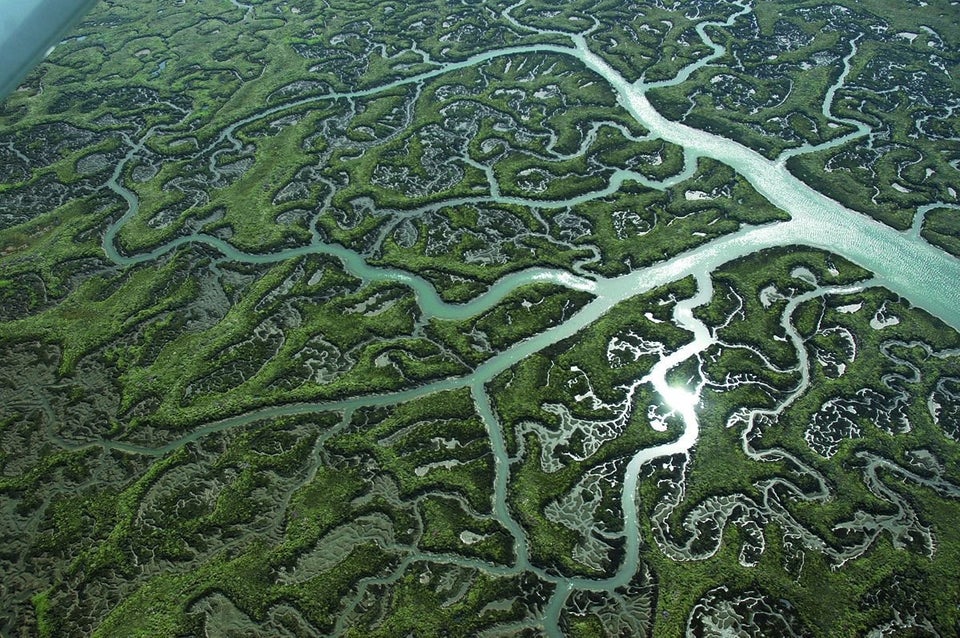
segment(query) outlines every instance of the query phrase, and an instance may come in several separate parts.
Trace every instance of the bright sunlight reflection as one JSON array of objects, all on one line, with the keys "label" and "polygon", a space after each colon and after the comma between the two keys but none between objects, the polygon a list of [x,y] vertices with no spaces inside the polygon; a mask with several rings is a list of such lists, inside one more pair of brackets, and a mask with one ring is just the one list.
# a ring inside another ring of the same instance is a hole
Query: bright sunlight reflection
[{"label": "bright sunlight reflection", "polygon": [[698,396],[685,388],[668,386],[661,391],[661,395],[666,403],[671,409],[681,413],[685,413],[689,410],[693,410],[699,401]]}]

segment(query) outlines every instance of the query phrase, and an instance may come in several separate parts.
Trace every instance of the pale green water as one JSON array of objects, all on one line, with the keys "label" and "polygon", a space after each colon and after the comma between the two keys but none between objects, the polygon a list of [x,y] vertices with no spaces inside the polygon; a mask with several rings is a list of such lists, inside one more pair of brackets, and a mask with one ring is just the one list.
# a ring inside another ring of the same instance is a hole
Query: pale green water
[{"label": "pale green water", "polygon": [[85,13],[94,4],[96,0],[0,0],[0,87],[0,101],[9,95],[29,72]]},{"label": "pale green water", "polygon": [[[361,406],[395,404],[441,390],[469,386],[488,430],[496,465],[494,511],[516,540],[517,564],[507,571],[531,570],[558,586],[542,622],[550,635],[559,635],[558,620],[565,598],[572,589],[612,589],[629,582],[639,562],[639,536],[635,492],[640,468],[652,459],[688,452],[699,437],[694,397],[682,396],[666,386],[665,373],[711,344],[707,329],[693,318],[689,309],[710,298],[710,273],[727,262],[765,248],[795,244],[820,248],[842,256],[875,273],[877,282],[960,330],[960,261],[921,240],[916,233],[901,233],[846,208],[792,176],[781,161],[770,160],[736,142],[665,119],[651,105],[643,93],[648,85],[629,83],[598,56],[589,51],[583,36],[572,36],[572,46],[540,45],[513,47],[486,53],[372,90],[315,97],[272,108],[232,125],[221,134],[218,141],[228,140],[239,126],[297,105],[347,96],[369,95],[483,63],[498,57],[550,53],[575,57],[612,87],[624,108],[655,136],[684,147],[689,154],[716,159],[734,168],[771,203],[790,214],[791,221],[749,228],[714,240],[671,259],[615,278],[591,280],[558,270],[533,269],[508,275],[472,302],[463,305],[443,303],[428,281],[398,269],[372,267],[358,254],[341,246],[322,244],[317,237],[311,245],[261,255],[240,252],[224,240],[197,234],[176,239],[147,253],[130,256],[119,255],[114,243],[119,228],[137,213],[138,201],[118,180],[126,162],[119,164],[109,185],[129,203],[129,211],[106,232],[103,246],[109,257],[121,265],[147,262],[180,245],[196,241],[217,249],[229,260],[253,263],[269,263],[313,253],[337,256],[351,273],[365,281],[395,280],[413,288],[426,317],[465,318],[488,310],[517,287],[533,281],[549,281],[595,293],[596,298],[568,320],[497,354],[464,378],[447,379],[403,391],[336,402],[271,407],[211,423],[162,448],[148,451],[112,442],[113,447],[160,454],[214,431],[244,425],[259,419],[321,411],[348,411]],[[701,287],[696,297],[678,305],[674,321],[694,333],[694,341],[663,359],[651,372],[648,380],[664,399],[675,404],[687,427],[681,437],[670,443],[637,452],[628,465],[623,484],[622,505],[626,535],[626,559],[615,576],[607,580],[563,579],[530,566],[522,528],[511,517],[506,501],[510,468],[501,430],[485,390],[485,383],[526,357],[577,333],[625,299],[693,274]],[[524,205],[525,199],[504,197],[495,192],[491,196],[454,202],[487,201]],[[640,181],[634,173],[616,172],[604,193],[615,192],[627,178]],[[597,194],[561,201],[536,204],[541,207],[563,207],[579,203]],[[667,85],[684,81],[693,69],[685,71]],[[132,145],[128,161],[141,146]],[[689,161],[684,178],[694,169]]]}]

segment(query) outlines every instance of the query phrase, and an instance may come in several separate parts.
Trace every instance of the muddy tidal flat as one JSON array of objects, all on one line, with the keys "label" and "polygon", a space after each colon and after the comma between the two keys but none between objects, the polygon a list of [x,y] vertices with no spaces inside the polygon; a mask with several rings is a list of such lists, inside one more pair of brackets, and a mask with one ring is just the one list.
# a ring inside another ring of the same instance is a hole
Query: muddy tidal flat
[{"label": "muddy tidal flat", "polygon": [[749,637],[955,636],[960,626],[960,219],[960,9],[952,2],[593,2],[214,0],[186,3],[120,0],[98,3],[0,106],[0,634],[22,636],[304,636]]}]

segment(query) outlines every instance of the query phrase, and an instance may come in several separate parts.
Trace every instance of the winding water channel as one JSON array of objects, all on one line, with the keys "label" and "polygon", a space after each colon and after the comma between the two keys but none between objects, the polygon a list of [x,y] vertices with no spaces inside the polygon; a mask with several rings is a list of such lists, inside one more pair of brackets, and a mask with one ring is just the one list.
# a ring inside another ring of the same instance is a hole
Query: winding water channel
[{"label": "winding water channel", "polygon": [[[341,246],[322,243],[317,236],[311,244],[263,255],[240,252],[226,241],[202,234],[185,235],[143,254],[123,255],[115,247],[118,230],[139,212],[137,197],[119,182],[127,163],[141,150],[146,137],[133,144],[107,185],[128,203],[128,211],[105,232],[103,247],[110,259],[123,266],[147,262],[186,243],[203,243],[221,252],[224,259],[247,263],[272,263],[318,252],[339,258],[350,273],[365,281],[396,281],[412,288],[425,317],[468,318],[489,309],[518,287],[536,280],[592,292],[596,297],[566,321],[501,351],[466,376],[436,381],[420,387],[335,402],[293,404],[264,408],[210,423],[165,446],[153,449],[107,441],[104,446],[158,456],[210,433],[274,417],[325,411],[349,411],[362,406],[398,404],[432,392],[468,386],[487,428],[495,460],[494,513],[514,537],[517,562],[508,572],[531,570],[557,586],[541,622],[549,635],[558,637],[561,608],[570,592],[577,589],[608,590],[627,584],[639,567],[639,528],[635,495],[640,468],[654,459],[686,453],[698,442],[697,394],[667,386],[667,372],[712,345],[709,330],[692,316],[692,308],[711,299],[710,273],[730,261],[773,246],[804,245],[836,253],[875,273],[876,282],[960,330],[960,262],[919,238],[919,226],[904,234],[847,208],[800,181],[786,169],[783,157],[773,161],[734,141],[666,119],[651,104],[644,93],[651,87],[678,84],[709,60],[699,60],[670,81],[651,84],[629,82],[600,57],[590,51],[583,35],[570,35],[571,46],[548,44],[509,47],[485,53],[374,89],[312,97],[274,107],[230,125],[215,142],[228,141],[239,126],[310,102],[371,95],[507,56],[523,56],[548,53],[574,57],[613,88],[621,105],[654,136],[685,148],[688,160],[685,172],[667,182],[674,183],[691,175],[695,157],[713,158],[735,169],[767,200],[790,215],[790,221],[744,228],[664,261],[614,278],[587,278],[564,271],[540,268],[514,273],[499,280],[484,294],[466,304],[446,304],[426,280],[402,270],[369,266],[361,255]],[[507,503],[510,463],[501,429],[484,387],[491,379],[532,354],[573,335],[603,316],[618,302],[693,274],[699,294],[676,305],[674,323],[695,335],[692,342],[663,358],[645,378],[683,419],[686,428],[678,440],[637,452],[626,467],[621,500],[626,544],[625,559],[612,579],[561,578],[530,566],[524,532],[512,517]],[[604,191],[569,200],[535,203],[493,192],[485,198],[472,198],[452,203],[483,201],[557,209],[615,192],[628,178],[662,189],[666,183],[654,183],[628,171],[617,172]],[[844,74],[831,90],[823,107],[827,116],[833,95],[848,70],[857,45],[853,40],[851,55],[844,59]],[[714,50],[710,60],[722,53],[722,48],[712,43],[701,25],[697,32]],[[859,122],[840,120],[858,129],[835,143],[866,133]],[[744,6],[729,22],[750,10]],[[918,224],[930,206],[918,212]]]}]

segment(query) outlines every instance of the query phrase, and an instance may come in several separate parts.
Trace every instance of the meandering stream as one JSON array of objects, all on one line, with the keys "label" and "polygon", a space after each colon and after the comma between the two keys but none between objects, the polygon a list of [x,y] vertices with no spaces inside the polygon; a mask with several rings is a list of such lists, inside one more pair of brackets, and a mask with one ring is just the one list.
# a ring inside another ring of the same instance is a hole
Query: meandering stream
[{"label": "meandering stream", "polygon": [[[693,317],[692,308],[711,299],[710,274],[722,265],[765,248],[795,244],[819,248],[837,254],[875,273],[876,282],[960,330],[960,261],[920,239],[918,227],[904,234],[847,208],[794,177],[785,167],[784,158],[823,147],[800,148],[774,161],[734,141],[666,119],[651,104],[644,93],[651,87],[678,84],[724,50],[711,42],[702,24],[697,31],[714,53],[684,69],[672,81],[649,83],[628,81],[589,48],[583,35],[570,35],[571,46],[539,44],[493,50],[373,89],[312,97],[273,107],[228,126],[214,143],[230,140],[237,127],[309,102],[371,95],[506,56],[521,56],[548,53],[573,57],[611,86],[623,108],[656,137],[685,148],[688,158],[709,157],[732,167],[772,204],[791,215],[789,221],[741,229],[661,262],[619,277],[590,279],[559,270],[537,268],[514,273],[499,280],[487,292],[466,304],[446,304],[426,280],[403,270],[369,266],[361,255],[344,247],[320,242],[267,254],[244,253],[219,238],[197,233],[178,238],[147,252],[125,256],[116,249],[116,233],[139,212],[137,197],[119,182],[126,165],[142,148],[147,137],[133,143],[107,185],[126,200],[129,210],[106,231],[103,243],[107,256],[121,266],[144,263],[187,243],[203,243],[221,252],[226,260],[249,263],[273,263],[309,254],[325,254],[339,258],[350,273],[364,281],[395,281],[412,288],[425,317],[464,319],[486,311],[520,286],[539,280],[592,292],[596,297],[566,321],[500,352],[468,374],[401,391],[332,402],[268,407],[208,424],[165,446],[153,450],[117,442],[104,442],[104,446],[158,456],[212,432],[278,416],[325,411],[349,411],[362,406],[395,404],[446,389],[469,387],[488,430],[495,462],[494,513],[514,536],[518,568],[530,569],[523,532],[507,507],[510,464],[500,427],[484,387],[494,377],[530,355],[577,333],[604,315],[618,302],[693,274],[699,286],[697,295],[676,305],[673,322],[695,335],[689,344],[663,357],[646,378],[665,401],[684,419],[684,434],[670,443],[638,451],[627,465],[621,501],[626,543],[625,560],[611,579],[562,578],[535,570],[541,577],[557,584],[542,622],[549,635],[559,635],[558,623],[564,600],[573,589],[612,589],[626,584],[637,569],[639,558],[639,528],[635,494],[640,468],[654,459],[688,453],[698,439],[697,396],[689,391],[667,386],[667,372],[703,350],[712,343],[708,329]],[[618,171],[604,190],[585,197],[598,197],[617,191],[626,180],[636,180],[653,187],[665,187],[628,171]],[[490,196],[453,202],[488,201],[501,204],[530,204],[521,198],[504,197],[493,188]],[[828,118],[832,96],[848,71],[857,42],[851,41],[851,54],[844,59],[844,73],[828,94],[823,111]],[[536,202],[539,208],[571,206],[585,200],[581,197],[553,202]],[[840,119],[858,130],[831,143],[838,144],[867,132],[861,123]],[[692,174],[693,162],[689,160],[685,172],[669,184]],[[729,23],[750,10],[742,4],[743,10],[730,18]],[[926,206],[917,215],[921,223]]]}]

